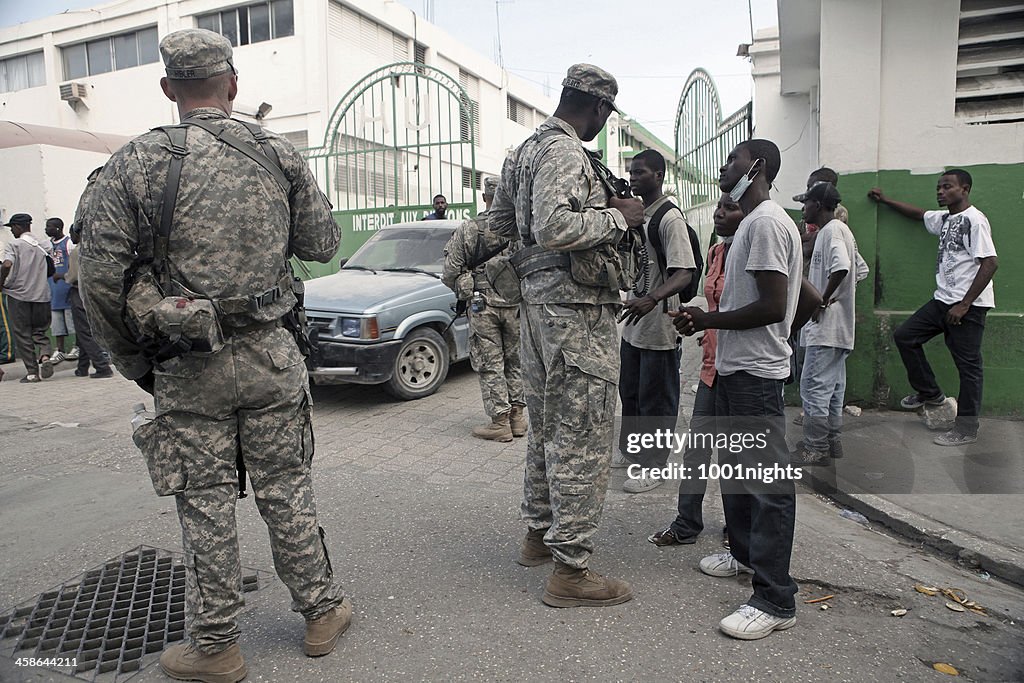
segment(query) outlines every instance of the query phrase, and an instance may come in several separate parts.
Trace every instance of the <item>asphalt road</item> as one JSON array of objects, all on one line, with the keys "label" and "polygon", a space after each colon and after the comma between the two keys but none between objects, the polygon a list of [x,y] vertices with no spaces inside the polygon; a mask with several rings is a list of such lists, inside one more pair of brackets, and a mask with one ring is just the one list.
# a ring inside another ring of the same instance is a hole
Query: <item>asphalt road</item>
[{"label": "asphalt road", "polygon": [[[302,619],[289,611],[289,596],[275,576],[265,530],[251,498],[238,502],[240,542],[244,566],[261,572],[261,590],[248,594],[241,643],[252,681],[549,680],[782,681],[947,680],[931,664],[949,663],[968,681],[1024,681],[1024,593],[839,515],[840,509],[812,494],[800,494],[792,571],[800,586],[797,627],[756,642],[735,641],[719,633],[716,623],[749,596],[749,578],[713,579],[696,570],[700,557],[720,550],[721,504],[712,491],[706,500],[706,533],[695,546],[659,549],[645,539],[673,517],[675,495],[668,485],[636,497],[621,492],[622,470],[614,474],[592,568],[633,582],[635,600],[613,608],[552,609],[539,602],[549,567],[525,569],[513,561],[523,530],[518,514],[525,443],[497,444],[471,439],[469,429],[484,420],[475,375],[462,363],[437,395],[411,403],[395,402],[377,388],[349,387],[315,389],[315,491],[335,570],[354,599],[356,620],[334,654],[314,661],[301,655]],[[0,392],[0,611],[5,611],[141,544],[178,552],[182,542],[172,500],[156,497],[130,437],[130,406],[145,396],[128,381],[76,379],[67,367],[43,384],[2,383]],[[76,680],[47,669],[17,666],[8,640],[0,641],[0,681]],[[941,596],[930,597],[913,590],[916,583],[958,588],[986,608],[987,615],[950,611]],[[133,681],[164,680],[149,654]],[[903,618],[890,615],[897,607],[909,610]],[[830,594],[826,603],[803,604]]]}]

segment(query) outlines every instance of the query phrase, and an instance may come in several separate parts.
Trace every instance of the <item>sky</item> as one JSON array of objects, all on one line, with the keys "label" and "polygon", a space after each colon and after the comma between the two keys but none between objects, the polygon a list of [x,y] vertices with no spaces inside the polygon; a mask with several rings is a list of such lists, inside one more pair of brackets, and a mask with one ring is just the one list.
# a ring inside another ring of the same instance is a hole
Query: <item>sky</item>
[{"label": "sky", "polygon": [[[754,30],[777,25],[776,0],[540,0],[395,0],[438,26],[479,53],[503,65],[510,72],[534,84],[556,98],[567,67],[576,62],[592,62],[615,75],[619,83],[618,105],[624,112],[673,146],[675,115],[687,76],[698,66],[708,71],[716,82],[722,99],[723,114],[727,116],[751,99],[752,83],[748,59],[735,56],[738,44],[751,42],[751,15]],[[0,27],[103,4],[94,0],[0,0]]]}]

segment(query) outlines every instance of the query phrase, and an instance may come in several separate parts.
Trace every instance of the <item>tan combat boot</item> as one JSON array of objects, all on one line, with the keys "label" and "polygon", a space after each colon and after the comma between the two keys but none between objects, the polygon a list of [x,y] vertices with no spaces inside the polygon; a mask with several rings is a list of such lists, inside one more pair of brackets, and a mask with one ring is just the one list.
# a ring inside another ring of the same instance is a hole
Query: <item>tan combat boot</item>
[{"label": "tan combat boot", "polygon": [[542,601],[549,606],[558,607],[593,606],[609,606],[623,603],[633,598],[632,588],[627,582],[602,576],[588,569],[578,569],[556,562],[554,573],[548,579]]},{"label": "tan combat boot", "polygon": [[482,439],[503,442],[511,442],[513,439],[513,433],[510,424],[509,412],[492,418],[491,424],[475,427],[472,431],[473,436]]},{"label": "tan combat boot", "polygon": [[514,437],[521,437],[527,435],[528,425],[524,412],[524,406],[518,405],[512,405],[510,413],[510,424],[512,433]]},{"label": "tan combat boot", "polygon": [[189,643],[179,643],[168,648],[160,655],[159,666],[166,675],[174,679],[190,681],[195,680],[207,683],[236,683],[246,678],[247,672],[238,644],[234,643],[224,650],[211,655],[204,654]]},{"label": "tan combat boot", "polygon": [[546,529],[535,530],[531,529],[527,533],[522,542],[520,554],[516,561],[521,565],[528,567],[538,566],[545,563],[552,561],[553,558],[550,550],[544,543],[543,538],[546,532]]},{"label": "tan combat boot", "polygon": [[351,602],[346,596],[340,605],[334,607],[326,613],[315,619],[307,621],[304,648],[305,654],[310,657],[317,657],[326,655],[333,651],[338,640],[350,625],[353,611]]}]

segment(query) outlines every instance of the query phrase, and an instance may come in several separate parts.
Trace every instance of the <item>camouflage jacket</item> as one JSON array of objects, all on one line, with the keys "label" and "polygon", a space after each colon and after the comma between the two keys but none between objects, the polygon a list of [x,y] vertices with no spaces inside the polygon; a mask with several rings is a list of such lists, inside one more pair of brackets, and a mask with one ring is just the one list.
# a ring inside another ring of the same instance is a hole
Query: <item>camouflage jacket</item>
[{"label": "camouflage jacket", "polygon": [[[282,137],[267,133],[291,188],[289,196],[267,170],[198,127],[190,127],[168,249],[169,272],[175,285],[212,300],[256,296],[274,287],[283,277],[288,252],[304,260],[327,262],[336,252],[341,237],[325,196],[321,193],[304,159]],[[110,352],[122,373],[131,378],[141,377],[150,367],[122,318],[125,276],[138,259],[151,255],[171,158],[169,138],[158,129],[137,137],[115,153],[83,194],[76,216],[82,227],[80,274],[86,305],[96,337]],[[221,324],[239,326],[278,319],[295,305],[294,294],[287,290],[280,298],[252,312],[223,315]],[[215,108],[199,108],[186,115],[215,123],[226,123],[227,129],[242,140],[253,140],[250,131]],[[135,287],[156,285],[143,279]]]},{"label": "camouflage jacket", "polygon": [[[506,159],[492,206],[488,213],[490,229],[506,239],[529,235],[535,243],[547,249],[566,252],[586,250],[605,244],[615,244],[621,239],[627,227],[621,212],[607,207],[608,193],[595,173],[575,129],[563,120],[551,116],[537,130],[538,134],[553,128],[561,128],[567,135],[553,135],[539,141],[536,135],[530,137]],[[571,279],[568,270],[559,268],[540,271],[527,276],[521,284],[525,303],[619,303],[618,291],[578,284]]]},{"label": "camouflage jacket", "polygon": [[470,271],[468,264],[476,260],[476,255],[495,251],[505,245],[504,249],[495,255],[495,259],[509,254],[508,240],[499,237],[488,228],[487,211],[461,223],[456,229],[444,250],[445,258],[441,279],[454,292],[459,300],[468,302],[474,291],[481,291],[488,306],[515,306],[519,304],[511,304],[494,290],[484,275],[484,267],[482,263]]}]

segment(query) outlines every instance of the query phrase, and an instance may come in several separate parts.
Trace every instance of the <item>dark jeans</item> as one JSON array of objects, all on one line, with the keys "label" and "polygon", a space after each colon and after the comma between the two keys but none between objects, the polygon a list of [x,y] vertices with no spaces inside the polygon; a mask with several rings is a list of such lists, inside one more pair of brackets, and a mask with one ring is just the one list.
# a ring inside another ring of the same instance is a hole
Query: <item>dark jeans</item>
[{"label": "dark jeans", "polygon": [[644,449],[634,455],[627,450],[629,434],[650,433],[657,429],[674,430],[678,414],[680,393],[680,379],[679,375],[681,347],[670,350],[651,350],[638,348],[622,340],[620,346],[621,365],[619,383],[619,392],[622,409],[622,421],[618,448],[632,460],[644,467],[665,467],[670,454],[668,449]]},{"label": "dark jeans", "polygon": [[80,353],[77,366],[79,371],[88,372],[90,360],[94,368],[103,375],[110,369],[109,363],[92,335],[91,328],[78,287],[72,286],[69,291],[69,300],[72,305],[72,316],[76,332],[77,343]]},{"label": "dark jeans", "polygon": [[[39,375],[38,359],[44,356],[50,357],[52,350],[51,342],[47,334],[50,324],[50,302],[23,302],[8,295],[7,300],[10,320],[16,343],[17,354],[24,363],[28,375]],[[38,346],[39,355],[35,354]]]},{"label": "dark jeans", "polygon": [[951,305],[933,299],[924,305],[895,330],[894,338],[907,372],[909,382],[917,394],[927,399],[939,396],[943,393],[938,385],[933,371],[924,352],[923,345],[941,333],[959,374],[960,383],[956,424],[957,431],[970,436],[977,435],[983,388],[983,367],[981,349],[984,329],[988,308],[971,306],[960,325],[951,325],[945,320]]},{"label": "dark jeans", "polygon": [[[684,452],[683,461],[684,470],[694,474],[691,478],[680,479],[677,509],[677,517],[670,526],[677,537],[684,538],[698,535],[703,531],[702,506],[708,479],[698,476],[699,466],[709,464],[713,449],[702,444],[690,444]],[[717,378],[710,388],[703,381],[699,382],[689,426],[690,434],[714,433],[714,426]]]},{"label": "dark jeans", "polygon": [[[775,482],[769,491],[759,487],[758,492],[722,495],[731,552],[735,559],[753,570],[753,594],[747,604],[778,617],[788,618],[795,615],[795,595],[799,589],[789,573],[793,542],[796,504],[794,482],[784,478]],[[721,449],[718,462],[744,465],[760,461],[767,467],[778,464],[784,467],[790,462],[785,438],[785,420],[782,389],[785,381],[760,378],[745,372],[737,372],[727,376],[719,375],[717,381],[715,410],[720,428],[732,433],[765,434],[766,448],[735,453],[728,449]],[[729,482],[723,482],[723,491]]]}]

